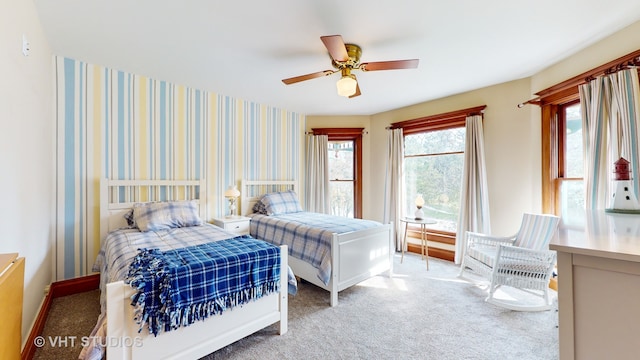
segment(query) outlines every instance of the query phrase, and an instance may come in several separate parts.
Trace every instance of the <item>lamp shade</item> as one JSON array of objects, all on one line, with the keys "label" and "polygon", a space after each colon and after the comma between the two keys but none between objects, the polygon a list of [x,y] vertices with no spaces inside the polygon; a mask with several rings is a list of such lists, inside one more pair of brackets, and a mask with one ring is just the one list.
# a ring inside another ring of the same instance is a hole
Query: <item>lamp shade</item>
[{"label": "lamp shade", "polygon": [[336,86],[337,84],[337,91],[340,96],[348,97],[355,94],[356,92],[357,83],[356,79],[354,75],[346,75],[341,77],[341,79],[337,81]]},{"label": "lamp shade", "polygon": [[415,205],[419,208],[420,208],[425,205],[423,204],[425,203],[423,198],[421,194],[417,194],[417,196],[415,200]]},{"label": "lamp shade", "polygon": [[241,195],[239,191],[236,186],[229,186],[229,188],[224,192],[224,196],[226,197],[235,198],[240,196]]}]

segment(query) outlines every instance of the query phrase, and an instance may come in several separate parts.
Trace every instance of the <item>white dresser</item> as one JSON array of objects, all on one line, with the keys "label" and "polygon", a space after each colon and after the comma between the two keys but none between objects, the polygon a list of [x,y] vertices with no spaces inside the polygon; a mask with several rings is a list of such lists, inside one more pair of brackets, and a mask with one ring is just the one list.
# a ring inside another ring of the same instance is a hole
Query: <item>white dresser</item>
[{"label": "white dresser", "polygon": [[550,243],[550,248],[558,252],[558,289],[560,360],[577,359],[581,360],[598,359],[637,359],[639,353],[637,341],[640,330],[640,215],[613,214],[601,211],[585,213],[584,227],[577,228],[561,225],[558,237]]}]

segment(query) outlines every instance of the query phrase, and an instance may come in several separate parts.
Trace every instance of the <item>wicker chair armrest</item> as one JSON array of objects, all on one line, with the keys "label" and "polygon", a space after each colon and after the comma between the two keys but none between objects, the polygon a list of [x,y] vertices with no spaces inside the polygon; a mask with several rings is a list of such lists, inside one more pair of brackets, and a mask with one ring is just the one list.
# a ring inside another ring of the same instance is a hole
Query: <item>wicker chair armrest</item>
[{"label": "wicker chair armrest", "polygon": [[512,245],[515,241],[515,235],[503,237],[498,236],[494,236],[480,233],[467,231],[466,233],[467,237],[467,247],[478,246],[491,246],[496,247],[499,245]]},{"label": "wicker chair armrest", "polygon": [[508,256],[511,254],[521,254],[524,256],[531,256],[542,257],[555,256],[556,252],[552,250],[537,250],[516,246],[503,244],[501,249],[503,256]]},{"label": "wicker chair armrest", "polygon": [[515,263],[516,264],[523,269],[539,269],[539,271],[548,272],[550,276],[556,261],[556,252],[549,250],[536,250],[508,245],[500,245],[497,253],[495,267],[497,271],[503,268],[513,269]]}]

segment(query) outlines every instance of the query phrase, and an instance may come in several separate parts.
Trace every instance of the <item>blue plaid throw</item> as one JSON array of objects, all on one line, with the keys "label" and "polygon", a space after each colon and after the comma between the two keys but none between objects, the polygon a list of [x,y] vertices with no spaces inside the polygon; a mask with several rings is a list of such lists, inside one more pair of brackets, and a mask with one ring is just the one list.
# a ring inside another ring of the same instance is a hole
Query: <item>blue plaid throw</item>
[{"label": "blue plaid throw", "polygon": [[167,331],[191,324],[223,311],[280,290],[280,251],[278,247],[247,236],[233,238],[164,252],[157,249],[140,249],[129,269],[128,282],[137,290],[132,299],[132,303],[136,308],[136,319],[141,331],[147,323],[150,333],[156,335],[161,331]]},{"label": "blue plaid throw", "polygon": [[303,260],[318,269],[318,278],[325,284],[329,283],[332,271],[331,256],[331,248],[332,238],[334,233],[340,234],[380,226],[381,223],[369,220],[357,219],[312,212],[298,212],[274,216],[269,216],[258,214],[251,214],[250,233],[254,238],[262,239],[276,245],[288,245],[289,255],[298,259]]}]

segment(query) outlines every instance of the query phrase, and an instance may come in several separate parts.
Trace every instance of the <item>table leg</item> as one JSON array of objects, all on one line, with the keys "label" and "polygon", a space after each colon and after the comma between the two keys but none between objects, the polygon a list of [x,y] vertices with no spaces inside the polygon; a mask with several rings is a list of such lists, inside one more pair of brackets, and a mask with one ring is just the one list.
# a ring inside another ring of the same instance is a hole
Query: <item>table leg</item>
[{"label": "table leg", "polygon": [[420,233],[421,239],[420,237],[421,243],[421,260],[424,259],[424,254],[425,250],[424,245],[425,247],[424,240],[424,225],[421,224],[420,227]]},{"label": "table leg", "polygon": [[426,231],[426,225],[422,224],[421,227],[422,235],[423,251],[425,254],[425,258],[426,262],[427,270],[429,269],[428,250],[427,236]]},{"label": "table leg", "polygon": [[402,244],[402,249],[401,264],[403,261],[404,255],[406,243],[406,239],[408,226],[408,222],[405,222],[405,227],[403,239]]}]

